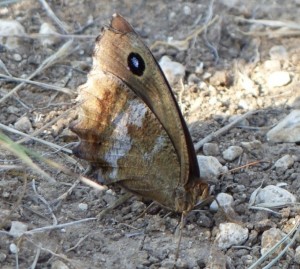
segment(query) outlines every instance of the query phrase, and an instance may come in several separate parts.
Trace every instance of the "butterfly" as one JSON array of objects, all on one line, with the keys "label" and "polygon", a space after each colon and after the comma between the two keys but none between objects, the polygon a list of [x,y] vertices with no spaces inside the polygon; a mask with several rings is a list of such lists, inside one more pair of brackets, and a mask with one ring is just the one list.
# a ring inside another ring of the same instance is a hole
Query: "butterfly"
[{"label": "butterfly", "polygon": [[120,15],[114,14],[109,26],[103,28],[101,34],[97,37],[93,57],[93,64],[86,83],[79,87],[78,101],[81,102],[78,120],[71,129],[79,136],[80,141],[73,151],[76,156],[90,162],[93,168],[97,173],[97,180],[106,184],[117,184],[132,193],[152,200],[173,211],[186,214],[190,211],[200,202],[207,198],[209,187],[207,182],[201,178],[195,151],[190,134],[177,102],[167,80],[153,55],[130,24]]}]

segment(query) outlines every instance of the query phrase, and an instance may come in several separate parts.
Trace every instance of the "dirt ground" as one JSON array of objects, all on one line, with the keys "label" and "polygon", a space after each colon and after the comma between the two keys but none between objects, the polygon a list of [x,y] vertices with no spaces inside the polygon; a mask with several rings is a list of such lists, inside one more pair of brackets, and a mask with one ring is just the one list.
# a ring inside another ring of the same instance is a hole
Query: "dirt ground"
[{"label": "dirt ground", "polygon": [[[71,95],[30,84],[26,84],[0,104],[0,123],[13,128],[22,117],[29,119],[30,125],[23,132],[32,133],[48,124],[36,137],[71,150],[77,139],[67,128],[76,118],[75,102],[78,86],[85,82],[91,65],[94,42],[103,25],[107,25],[112,14],[116,12],[127,18],[149,47],[156,41],[183,40],[209,21],[216,19],[208,26],[206,37],[203,31],[189,41],[187,49],[180,49],[160,44],[153,47],[153,54],[158,60],[165,55],[186,67],[184,93],[180,82],[172,85],[175,92],[181,96],[181,106],[195,143],[226,125],[234,115],[240,115],[249,111],[258,111],[247,119],[249,126],[242,125],[211,141],[219,146],[220,153],[216,156],[221,163],[231,169],[253,162],[258,163],[215,178],[213,185],[214,195],[223,192],[233,195],[234,209],[239,219],[249,230],[249,237],[243,245],[223,250],[218,249],[215,242],[220,223],[228,221],[221,213],[214,213],[207,209],[191,213],[185,226],[176,268],[247,268],[260,257],[261,239],[262,232],[274,226],[282,230],[298,216],[300,210],[292,206],[277,210],[281,215],[248,208],[250,196],[257,187],[280,183],[286,183],[285,189],[298,197],[300,193],[300,166],[298,160],[288,169],[274,169],[273,164],[285,154],[299,155],[298,145],[294,143],[272,143],[267,141],[265,132],[294,109],[299,109],[299,95],[300,45],[299,28],[291,29],[261,24],[254,20],[267,20],[300,23],[300,1],[292,0],[283,2],[278,0],[252,1],[225,0],[215,1],[210,11],[211,1],[137,1],[83,1],[77,0],[47,1],[55,15],[63,22],[66,32],[59,28],[43,7],[40,1],[27,0],[5,5],[0,2],[0,19],[18,20],[30,37],[18,37],[20,46],[12,51],[0,45],[0,58],[10,73],[16,78],[26,78],[36,70],[46,58],[52,55],[74,35],[73,43],[68,50],[69,55],[35,76],[33,80],[71,89]],[[93,219],[77,224],[72,222],[94,217],[125,193],[117,187],[106,191],[98,191],[80,182],[68,192],[77,179],[40,161],[35,162],[57,181],[52,183],[40,174],[31,171],[27,166],[9,168],[3,166],[13,165],[20,166],[22,162],[10,152],[1,148],[0,155],[0,268],[21,268],[173,268],[177,242],[175,232],[180,216],[158,206],[151,209],[143,216],[139,216],[149,203],[137,197],[131,198],[98,221]],[[77,174],[83,173],[88,164],[71,155],[35,141],[23,142],[24,146],[70,169]],[[287,55],[280,59],[280,69],[289,72],[291,81],[282,87],[269,87],[267,79],[268,75],[267,64],[271,57],[271,48],[280,45],[286,49]],[[243,153],[237,160],[225,161],[221,153],[230,146],[240,146],[242,142],[249,142],[254,140],[262,142],[260,147]],[[71,223],[70,225],[14,237],[9,234],[13,221],[21,222],[27,226],[27,230],[59,224]],[[43,46],[42,41],[46,38],[36,35],[44,21],[52,24],[61,35],[52,45]],[[286,253],[273,268],[300,268],[291,255]],[[17,81],[8,81],[0,78],[0,98],[17,86]],[[252,84],[253,91],[242,88],[242,77],[247,77]],[[4,131],[13,141],[20,140],[23,136]],[[0,73],[6,74],[1,64]],[[196,154],[204,155],[201,148]],[[293,253],[297,245],[291,247]]]}]

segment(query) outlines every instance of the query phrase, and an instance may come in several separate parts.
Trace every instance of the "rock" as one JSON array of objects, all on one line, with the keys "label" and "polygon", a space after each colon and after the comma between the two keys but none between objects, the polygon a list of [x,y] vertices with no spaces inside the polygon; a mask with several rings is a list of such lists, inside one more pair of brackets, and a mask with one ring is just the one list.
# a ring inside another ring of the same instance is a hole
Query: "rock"
[{"label": "rock", "polygon": [[239,0],[221,0],[221,4],[222,3],[229,8],[236,8],[239,4]]},{"label": "rock", "polygon": [[216,198],[217,199],[218,203],[214,200],[211,204],[210,206],[210,210],[213,212],[217,212],[219,208],[218,202],[221,207],[226,208],[232,208],[233,202],[234,201],[232,196],[226,193],[219,193]]},{"label": "rock", "polygon": [[180,63],[173,61],[167,56],[164,56],[160,59],[159,64],[165,74],[168,81],[171,85],[178,81],[178,79],[183,78],[185,74],[185,67]]},{"label": "rock", "polygon": [[[262,235],[261,244],[261,255],[263,255],[279,241],[280,241],[285,234],[280,230],[276,228],[271,228],[263,233]],[[277,248],[274,253],[276,255],[278,255],[281,250],[283,249],[284,245],[283,243],[282,245]]]},{"label": "rock", "polygon": [[222,173],[224,173],[228,171],[228,169],[226,166],[222,166],[218,160],[217,158],[210,156],[197,156],[198,163],[201,168],[200,171],[200,176],[204,178],[210,178],[215,177]]},{"label": "rock", "polygon": [[270,88],[276,87],[280,87],[288,84],[292,81],[291,80],[289,73],[286,71],[275,71],[270,74],[267,79],[267,83]]},{"label": "rock", "polygon": [[250,142],[241,142],[241,146],[247,150],[251,152],[252,151],[256,149],[261,149],[262,145],[262,143],[258,140],[254,140]]},{"label": "rock", "polygon": [[7,255],[4,253],[0,252],[0,263],[3,263],[6,259]]},{"label": "rock", "polygon": [[298,264],[300,265],[300,246],[297,246],[296,251],[295,249],[294,261]]},{"label": "rock", "polygon": [[57,35],[57,33],[55,27],[51,24],[44,22],[41,26],[39,32],[39,34],[46,35],[41,39],[41,44],[46,47],[52,46],[58,43],[59,39]]},{"label": "rock", "polygon": [[264,62],[264,69],[267,71],[280,71],[281,67],[281,64],[279,60],[268,60]]},{"label": "rock", "polygon": [[59,260],[55,260],[51,265],[51,269],[69,269],[69,267],[63,262]]},{"label": "rock", "polygon": [[15,53],[14,55],[13,53],[13,58],[16,62],[20,62],[22,60],[22,56],[19,54]]},{"label": "rock", "polygon": [[0,20],[0,45],[5,45],[8,50],[12,50],[17,49],[21,46],[22,46],[21,41],[19,44],[19,40],[23,40],[22,39],[15,37],[6,37],[6,35],[26,35],[24,27],[17,21],[13,20]]},{"label": "rock", "polygon": [[11,226],[9,233],[11,236],[15,237],[19,237],[23,235],[28,229],[28,225],[24,223],[17,221],[12,221]]},{"label": "rock", "polygon": [[276,45],[278,46],[274,46],[270,49],[269,53],[271,60],[286,60],[284,61],[288,60],[288,53],[285,47],[281,45]]},{"label": "rock", "polygon": [[274,166],[276,169],[280,169],[284,170],[284,171],[288,169],[293,165],[295,160],[294,157],[288,154],[286,155],[285,155],[279,159],[275,162]]},{"label": "rock", "polygon": [[184,15],[189,16],[191,15],[192,11],[190,7],[186,5],[183,7],[183,11]]},{"label": "rock", "polygon": [[84,203],[80,203],[79,202],[78,207],[81,211],[87,211],[88,207],[88,204]]},{"label": "rock", "polygon": [[272,142],[280,142],[278,143],[287,142],[292,142],[292,143],[300,141],[300,110],[293,110],[290,114],[283,119],[274,127],[266,134],[268,140]]},{"label": "rock", "polygon": [[12,243],[9,245],[9,249],[12,254],[16,254],[18,252],[18,248],[16,244]]},{"label": "rock", "polygon": [[264,188],[259,190],[258,191],[257,193],[253,192],[250,198],[250,201],[253,201],[253,205],[262,207],[265,206],[271,207],[272,206],[284,206],[287,204],[296,202],[296,197],[292,194],[286,190],[276,186],[272,185],[269,185]]},{"label": "rock", "polygon": [[237,146],[230,146],[229,148],[224,151],[223,152],[222,154],[224,159],[228,161],[232,161],[239,157],[243,152],[243,149],[241,147]]},{"label": "rock", "polygon": [[223,250],[229,248],[234,245],[241,245],[247,240],[249,232],[247,228],[245,228],[238,224],[234,223],[221,223],[219,226],[219,231],[217,235],[216,236],[216,242],[219,248]]},{"label": "rock", "polygon": [[219,155],[220,151],[219,150],[218,144],[214,143],[205,143],[203,146],[203,153],[207,156],[215,156]]},{"label": "rock", "polygon": [[203,72],[204,64],[205,63],[201,62],[195,67],[195,73],[198,74],[202,74]]},{"label": "rock", "polygon": [[15,122],[14,127],[18,130],[22,132],[29,133],[32,131],[32,126],[30,121],[28,117],[24,116],[19,119],[19,120]]},{"label": "rock", "polygon": [[[244,120],[239,121],[238,126],[248,126],[250,125],[247,119],[242,119]],[[229,118],[228,122],[229,121],[230,123],[241,117],[240,115],[233,115]]]},{"label": "rock", "polygon": [[229,79],[227,74],[225,70],[221,70],[223,71],[217,71],[210,77],[209,82],[211,85],[218,86],[222,85],[223,86],[228,86]]}]

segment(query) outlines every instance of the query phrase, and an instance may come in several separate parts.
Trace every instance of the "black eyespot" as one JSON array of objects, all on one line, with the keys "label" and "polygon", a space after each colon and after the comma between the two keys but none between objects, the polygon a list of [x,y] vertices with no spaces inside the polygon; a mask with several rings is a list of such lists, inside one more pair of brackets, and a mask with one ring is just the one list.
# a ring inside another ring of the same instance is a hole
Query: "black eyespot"
[{"label": "black eyespot", "polygon": [[136,75],[138,76],[142,76],[145,70],[145,63],[143,59],[138,53],[133,53],[133,52],[129,54],[127,60],[128,66],[131,72]]}]

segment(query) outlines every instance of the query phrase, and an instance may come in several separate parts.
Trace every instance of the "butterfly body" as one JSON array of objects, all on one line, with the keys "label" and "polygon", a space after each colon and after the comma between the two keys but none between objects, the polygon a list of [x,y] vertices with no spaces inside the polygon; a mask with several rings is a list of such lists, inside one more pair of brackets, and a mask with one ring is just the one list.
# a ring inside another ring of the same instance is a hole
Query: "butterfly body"
[{"label": "butterfly body", "polygon": [[102,33],[97,39],[93,60],[93,67],[88,76],[87,82],[79,88],[79,100],[81,104],[78,121],[71,129],[80,137],[81,141],[73,151],[75,155],[90,162],[98,170],[98,179],[103,180],[105,184],[117,183],[132,193],[151,199],[174,211],[181,212],[190,211],[200,199],[205,199],[208,194],[208,185],[200,177],[198,164],[190,135],[175,98],[159,66],[151,53],[126,20],[118,15],[114,15],[110,26],[103,29]]}]

